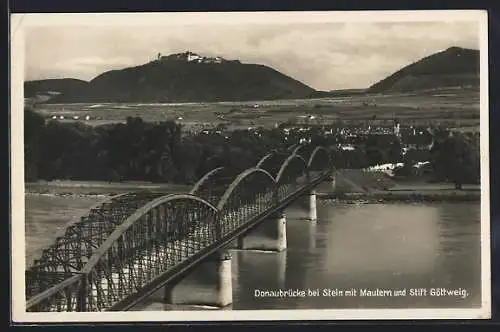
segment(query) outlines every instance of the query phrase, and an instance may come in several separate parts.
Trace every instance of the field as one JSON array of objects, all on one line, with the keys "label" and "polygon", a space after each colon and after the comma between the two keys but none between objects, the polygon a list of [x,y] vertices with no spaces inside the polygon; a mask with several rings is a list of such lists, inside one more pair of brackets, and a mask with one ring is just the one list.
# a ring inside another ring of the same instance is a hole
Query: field
[{"label": "field", "polygon": [[[146,121],[160,121],[171,119],[182,123],[186,129],[195,131],[222,123],[227,125],[228,129],[245,128],[252,126],[272,127],[277,123],[292,121],[299,123],[322,124],[341,120],[345,122],[358,123],[369,120],[373,123],[389,123],[395,116],[406,124],[423,125],[441,123],[449,127],[476,128],[479,124],[479,93],[477,89],[446,89],[411,93],[358,95],[343,97],[312,99],[242,102],[159,104],[142,103],[130,104],[107,103],[103,104],[39,104],[36,110],[48,118],[64,116],[64,121],[81,121],[94,126],[109,123],[124,122],[127,116],[140,116]],[[73,116],[78,116],[79,120],[74,120]],[[90,117],[89,121],[84,120],[86,116]]]}]

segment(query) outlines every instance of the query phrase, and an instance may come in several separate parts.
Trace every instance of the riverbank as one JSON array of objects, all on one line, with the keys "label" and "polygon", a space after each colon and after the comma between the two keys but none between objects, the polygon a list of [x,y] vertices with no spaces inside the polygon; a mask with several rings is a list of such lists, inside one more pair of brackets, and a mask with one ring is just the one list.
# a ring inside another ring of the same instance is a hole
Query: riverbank
[{"label": "riverbank", "polygon": [[25,195],[69,196],[77,197],[82,196],[111,196],[123,193],[137,191],[142,191],[163,192],[167,194],[174,193],[183,193],[187,192],[191,189],[191,185],[187,185],[164,183],[136,182],[111,182],[89,181],[82,181],[58,180],[54,181],[42,181],[25,184]]},{"label": "riverbank", "polygon": [[317,193],[317,197],[320,199],[333,199],[349,203],[388,203],[392,202],[409,203],[427,203],[446,202],[451,203],[458,202],[480,202],[481,198],[480,191],[466,191],[462,192],[458,191],[445,191],[441,193],[416,191],[400,192],[395,192],[387,191],[385,192],[357,193]]},{"label": "riverbank", "polygon": [[405,180],[406,181],[397,180],[381,172],[377,172],[357,170],[339,170],[336,174],[335,188],[322,186],[322,190],[318,190],[317,196],[321,199],[333,199],[348,203],[388,203],[392,202],[409,203],[460,202],[480,202],[481,198],[481,191],[479,185],[464,185],[462,190],[456,190],[453,184],[447,183],[430,183],[421,179]]},{"label": "riverbank", "polygon": [[[455,190],[453,184],[443,183],[428,183],[422,180],[408,181],[398,181],[382,172],[351,169],[343,169],[336,172],[335,189],[332,188],[331,180],[320,184],[317,189],[318,199],[334,199],[349,203],[361,203],[406,202],[410,203],[421,202],[479,202],[481,198],[480,185],[465,185],[463,190]],[[25,195],[59,196],[64,197],[105,197],[127,192],[142,191],[162,192],[166,194],[183,193],[189,192],[191,185],[186,185],[163,183],[131,182],[67,181],[57,181],[28,183],[25,187]]]}]

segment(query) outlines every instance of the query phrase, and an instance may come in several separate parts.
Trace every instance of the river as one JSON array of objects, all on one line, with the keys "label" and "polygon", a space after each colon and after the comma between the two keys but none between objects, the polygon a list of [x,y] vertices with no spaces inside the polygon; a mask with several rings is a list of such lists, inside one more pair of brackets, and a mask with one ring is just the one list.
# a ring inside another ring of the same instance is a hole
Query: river
[{"label": "river", "polygon": [[[236,250],[232,252],[233,304],[229,309],[316,309],[359,308],[437,308],[481,307],[480,244],[480,205],[476,203],[404,204],[348,204],[327,200],[318,200],[318,222],[305,221],[306,211],[304,202],[298,202],[286,210],[287,222],[288,249],[280,253]],[[60,227],[77,212],[81,212],[104,198],[93,196],[75,198],[50,195],[28,194],[26,200],[26,256],[28,262],[45,245],[50,242],[55,230]],[[445,288],[466,292],[465,296],[419,296],[415,293],[410,296],[411,291],[418,288],[432,289]],[[259,292],[281,290],[318,291],[320,296],[277,297],[267,296],[256,296]],[[162,303],[162,293],[159,292],[133,310],[163,310],[180,309]],[[373,290],[378,289],[406,291],[406,296],[359,296],[362,289]],[[359,292],[354,296],[334,296],[336,290],[352,290]],[[190,290],[203,293],[203,288]]]}]

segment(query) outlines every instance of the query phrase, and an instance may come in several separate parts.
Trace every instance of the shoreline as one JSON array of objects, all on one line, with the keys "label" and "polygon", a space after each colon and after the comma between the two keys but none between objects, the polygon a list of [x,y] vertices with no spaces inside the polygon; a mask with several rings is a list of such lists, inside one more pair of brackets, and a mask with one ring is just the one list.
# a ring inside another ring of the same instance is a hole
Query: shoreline
[{"label": "shoreline", "polygon": [[[344,203],[351,204],[371,204],[396,202],[405,203],[431,203],[448,202],[452,203],[481,202],[481,196],[480,191],[471,191],[458,194],[457,192],[436,194],[434,193],[410,192],[400,193],[387,192],[367,193],[342,193],[344,194],[335,193],[317,192],[317,198],[320,200],[337,200]],[[62,197],[110,197],[127,191],[80,192],[61,192],[39,191],[26,191],[24,196],[39,196]],[[170,192],[165,192],[166,196]]]},{"label": "shoreline", "polygon": [[445,193],[413,192],[403,192],[405,193],[394,192],[358,193],[347,193],[343,194],[335,193],[317,193],[318,199],[325,200],[333,199],[348,203],[363,203],[367,204],[399,202],[406,203],[434,203],[445,202],[454,203],[481,202],[481,195],[480,191],[468,191],[461,193],[456,192],[458,191]]},{"label": "shoreline", "polygon": [[49,182],[27,183],[24,188],[24,192],[25,196],[31,196],[35,195],[61,197],[86,197],[95,196],[108,197],[124,193],[150,191],[151,192],[163,192],[166,194],[183,193],[192,189],[190,185],[166,183],[138,182],[128,182],[116,183],[93,181],[88,182],[82,181],[55,181]]}]

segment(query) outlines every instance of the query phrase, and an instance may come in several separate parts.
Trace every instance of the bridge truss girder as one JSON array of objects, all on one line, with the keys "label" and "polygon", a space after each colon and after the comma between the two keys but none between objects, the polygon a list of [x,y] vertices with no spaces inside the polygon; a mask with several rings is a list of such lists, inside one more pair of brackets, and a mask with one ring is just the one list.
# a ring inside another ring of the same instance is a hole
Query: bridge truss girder
[{"label": "bridge truss girder", "polygon": [[117,196],[93,208],[88,215],[71,224],[52,246],[43,251],[42,255],[26,273],[28,311],[102,311],[112,309],[148,285],[177,272],[185,265],[197,259],[202,253],[215,247],[236,229],[243,227],[247,221],[254,220],[296,194],[305,186],[316,181],[330,171],[331,164],[328,152],[322,147],[299,146],[287,154],[275,152],[263,158],[256,167],[248,169],[240,173],[221,168],[209,172],[193,188],[189,194],[164,195],[160,193],[130,193]]}]

